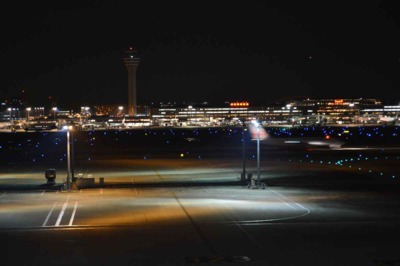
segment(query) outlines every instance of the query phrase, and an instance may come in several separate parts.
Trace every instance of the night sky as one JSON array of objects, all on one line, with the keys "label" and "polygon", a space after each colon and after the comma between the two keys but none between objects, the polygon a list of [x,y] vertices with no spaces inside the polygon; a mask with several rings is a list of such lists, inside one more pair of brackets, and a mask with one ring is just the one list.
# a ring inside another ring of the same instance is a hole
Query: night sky
[{"label": "night sky", "polygon": [[22,2],[10,1],[2,5],[1,24],[0,60],[1,68],[0,100],[21,96],[22,90],[28,105],[37,106],[49,103],[49,95],[62,108],[101,104],[127,104],[127,74],[122,58],[126,49],[131,45],[137,50],[141,60],[137,72],[138,104],[148,104],[155,102],[208,102],[215,105],[221,105],[226,101],[248,100],[251,105],[273,103],[301,97],[319,98],[323,97],[344,98],[376,98],[397,103],[400,99],[400,31],[399,8],[395,7],[395,1],[259,1],[252,0],[235,1],[112,1],[38,1]]}]

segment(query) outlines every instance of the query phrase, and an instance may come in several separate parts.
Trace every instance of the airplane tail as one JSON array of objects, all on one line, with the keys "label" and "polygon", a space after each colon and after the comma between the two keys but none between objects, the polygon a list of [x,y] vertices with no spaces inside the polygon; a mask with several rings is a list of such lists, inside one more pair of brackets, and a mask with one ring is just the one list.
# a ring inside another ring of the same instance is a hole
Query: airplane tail
[{"label": "airplane tail", "polygon": [[[251,124],[249,127],[250,132],[252,140],[257,140],[258,138],[258,128],[255,126]],[[261,126],[259,126],[260,133],[259,131],[260,136],[260,140],[265,140],[268,136],[268,134],[265,129]]]}]

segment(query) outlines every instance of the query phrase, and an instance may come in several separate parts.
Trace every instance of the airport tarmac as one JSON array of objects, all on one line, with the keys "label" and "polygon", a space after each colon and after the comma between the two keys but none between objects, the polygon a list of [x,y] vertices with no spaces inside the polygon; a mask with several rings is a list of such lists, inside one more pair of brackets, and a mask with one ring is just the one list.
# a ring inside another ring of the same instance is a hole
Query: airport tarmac
[{"label": "airport tarmac", "polygon": [[[238,265],[400,265],[398,234],[400,236],[399,154],[398,149],[375,147],[346,147],[342,149],[324,149],[264,147],[261,151],[260,181],[266,184],[265,189],[248,187],[247,183],[240,180],[243,164],[239,148],[214,142],[201,150],[202,157],[190,156],[198,151],[192,142],[178,142],[186,146],[168,150],[171,156],[161,157],[163,153],[152,146],[147,157],[123,153],[118,157],[118,150],[93,156],[94,160],[84,160],[85,149],[80,151],[75,162],[75,173],[93,176],[95,186],[62,190],[67,168],[65,160],[38,160],[34,163],[16,160],[17,154],[0,166],[0,233],[2,254],[0,261],[1,265],[69,265],[73,264],[114,265],[186,265],[201,264]],[[250,147],[245,161],[246,173],[257,179],[257,160],[253,157],[254,145]],[[56,185],[46,185],[44,170],[50,167],[57,168]],[[226,157],[210,156],[223,146]],[[100,177],[104,178],[104,184],[99,183]],[[47,154],[57,154],[56,149]],[[18,154],[24,155],[23,149]]]},{"label": "airport tarmac", "polygon": [[[141,162],[127,161],[123,162],[110,160],[99,163],[98,171],[93,173],[93,177],[106,176],[103,188],[99,186],[62,192],[59,182],[54,186],[46,187],[43,174],[38,170],[15,176],[6,182],[3,175],[0,196],[1,212],[0,216],[1,258],[2,265],[57,265],[61,264],[138,265],[181,265],[218,263],[224,265],[366,265],[396,265],[400,259],[397,252],[400,245],[396,236],[400,234],[399,191],[394,185],[363,174],[360,175],[348,170],[333,172],[329,165],[323,165],[282,162],[263,167],[262,181],[267,183],[266,188],[253,189],[240,182],[240,160],[213,160],[199,165],[197,160],[169,160],[167,166],[165,160],[145,160]],[[255,168],[249,163],[249,171],[255,175]],[[112,165],[108,172],[104,171],[106,165]]]}]

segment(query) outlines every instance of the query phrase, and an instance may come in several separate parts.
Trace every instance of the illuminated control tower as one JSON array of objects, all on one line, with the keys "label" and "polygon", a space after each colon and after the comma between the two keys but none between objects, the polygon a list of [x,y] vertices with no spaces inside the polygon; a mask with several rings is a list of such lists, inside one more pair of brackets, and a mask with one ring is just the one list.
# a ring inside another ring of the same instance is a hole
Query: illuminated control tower
[{"label": "illuminated control tower", "polygon": [[137,52],[132,48],[134,47],[130,47],[125,53],[124,62],[128,72],[128,108],[129,116],[135,116],[137,115],[137,111],[136,92],[137,91],[136,86],[136,70],[139,63],[140,59],[137,55]]}]

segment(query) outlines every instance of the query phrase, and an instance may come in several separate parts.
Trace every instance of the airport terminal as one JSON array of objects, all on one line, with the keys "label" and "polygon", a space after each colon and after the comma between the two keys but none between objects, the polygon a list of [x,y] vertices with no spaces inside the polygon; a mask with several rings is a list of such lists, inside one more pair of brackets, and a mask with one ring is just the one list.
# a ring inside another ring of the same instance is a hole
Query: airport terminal
[{"label": "airport terminal", "polygon": [[[144,113],[138,113],[134,116],[125,113],[126,107],[122,105],[94,106],[83,106],[79,112],[63,111],[56,108],[49,110],[42,107],[13,108],[9,107],[1,113],[1,128],[5,130],[13,128],[18,129],[61,129],[64,125],[74,123],[79,130],[105,129],[115,129],[160,126],[202,126],[206,127],[215,126],[240,125],[255,119],[260,120],[266,126],[284,125],[297,126],[324,125],[344,125],[348,124],[369,125],[394,125],[399,123],[398,115],[400,111],[400,105],[383,105],[378,99],[306,99],[298,101],[291,101],[283,105],[265,106],[252,106],[247,102],[231,102],[218,106],[211,106],[207,103],[192,104],[186,106],[170,103],[160,103],[158,107],[139,107],[134,109]],[[51,125],[51,127],[44,126]]]},{"label": "airport terminal", "polygon": [[57,102],[52,102],[51,107],[28,105],[23,98],[0,99],[0,130],[56,130],[72,124],[79,130],[106,129],[115,129],[156,126],[215,126],[238,125],[257,119],[265,126],[285,125],[298,126],[357,124],[361,125],[372,124],[394,125],[399,123],[400,103],[396,105],[386,105],[380,99],[348,98],[332,98],[326,99],[306,98],[286,100],[286,102],[261,105],[253,105],[247,101],[227,101],[221,104],[204,102],[190,103],[162,102],[155,104],[138,104],[136,73],[140,62],[140,58],[136,49],[130,47],[126,50],[122,61],[126,68],[128,89],[127,98],[119,104],[81,106],[80,110],[63,110],[56,106]]}]

